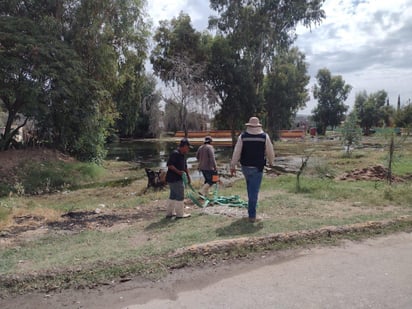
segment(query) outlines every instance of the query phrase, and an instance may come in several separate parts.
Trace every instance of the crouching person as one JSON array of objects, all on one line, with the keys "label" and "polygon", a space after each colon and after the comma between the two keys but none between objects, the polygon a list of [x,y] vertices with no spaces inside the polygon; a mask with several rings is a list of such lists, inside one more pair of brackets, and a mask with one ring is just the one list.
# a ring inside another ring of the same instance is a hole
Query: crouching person
[{"label": "crouching person", "polygon": [[171,218],[175,216],[177,219],[190,217],[190,214],[184,213],[184,191],[183,174],[186,173],[188,182],[190,183],[191,179],[187,168],[187,164],[186,160],[185,155],[189,152],[190,146],[189,140],[185,138],[180,141],[178,148],[174,150],[170,155],[167,162],[167,169],[166,180],[169,186],[170,191],[169,198],[167,202],[167,209],[166,218]]}]

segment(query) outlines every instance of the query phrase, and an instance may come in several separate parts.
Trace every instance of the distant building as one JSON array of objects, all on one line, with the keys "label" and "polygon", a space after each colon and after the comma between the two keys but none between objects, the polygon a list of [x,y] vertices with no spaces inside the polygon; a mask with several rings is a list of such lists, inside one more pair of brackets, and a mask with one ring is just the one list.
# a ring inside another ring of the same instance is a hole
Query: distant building
[{"label": "distant building", "polygon": [[293,122],[291,130],[292,129],[296,130],[298,129],[303,130],[307,132],[313,127],[316,127],[316,123],[313,122],[310,115],[297,114]]}]

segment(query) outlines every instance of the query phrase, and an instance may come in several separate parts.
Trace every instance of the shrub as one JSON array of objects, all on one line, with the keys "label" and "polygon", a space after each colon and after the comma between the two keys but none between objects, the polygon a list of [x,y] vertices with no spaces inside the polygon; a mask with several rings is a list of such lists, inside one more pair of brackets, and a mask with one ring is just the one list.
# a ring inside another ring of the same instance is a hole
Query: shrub
[{"label": "shrub", "polygon": [[20,187],[22,187],[25,194],[39,194],[53,192],[79,185],[86,182],[97,178],[103,172],[103,168],[93,163],[77,163],[55,162],[48,162],[44,163],[27,163],[22,165],[19,169],[18,176]]}]

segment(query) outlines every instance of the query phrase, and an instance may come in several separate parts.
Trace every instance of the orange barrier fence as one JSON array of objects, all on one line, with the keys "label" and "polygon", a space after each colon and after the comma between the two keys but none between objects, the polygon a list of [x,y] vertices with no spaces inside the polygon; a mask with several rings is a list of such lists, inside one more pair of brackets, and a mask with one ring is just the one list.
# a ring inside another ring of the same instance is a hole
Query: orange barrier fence
[{"label": "orange barrier fence", "polygon": [[[231,138],[231,130],[213,130],[209,131],[189,131],[188,134],[188,138],[203,138],[206,136],[210,136],[213,138]],[[183,138],[185,136],[184,131],[178,131],[175,133],[175,137]],[[240,131],[236,131],[235,134],[236,136],[240,134]]]},{"label": "orange barrier fence", "polygon": [[305,136],[305,131],[303,130],[280,130],[279,133],[280,138],[285,138],[283,139],[292,138],[304,138]]},{"label": "orange barrier fence", "polygon": [[[231,138],[231,130],[213,130],[209,131],[189,131],[188,134],[188,138],[203,138],[208,135],[212,137],[213,138]],[[280,138],[304,138],[305,136],[305,131],[303,130],[280,130],[279,133]],[[185,136],[184,131],[178,131],[175,133],[175,137],[182,138]],[[240,133],[240,131],[236,131],[234,136],[238,136]]]}]

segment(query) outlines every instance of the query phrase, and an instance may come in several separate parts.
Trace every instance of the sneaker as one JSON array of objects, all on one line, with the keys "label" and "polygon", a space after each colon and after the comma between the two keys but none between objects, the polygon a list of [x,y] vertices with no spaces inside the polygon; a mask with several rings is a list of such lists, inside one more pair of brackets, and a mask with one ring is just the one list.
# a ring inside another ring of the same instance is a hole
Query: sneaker
[{"label": "sneaker", "polygon": [[261,221],[261,219],[259,218],[250,218],[247,220],[251,223],[253,223]]},{"label": "sneaker", "polygon": [[191,216],[191,214],[184,214],[181,216],[176,216],[176,220],[177,219],[187,218]]},{"label": "sneaker", "polygon": [[176,216],[177,215],[172,215],[168,214],[164,217],[167,219],[170,219]]}]

